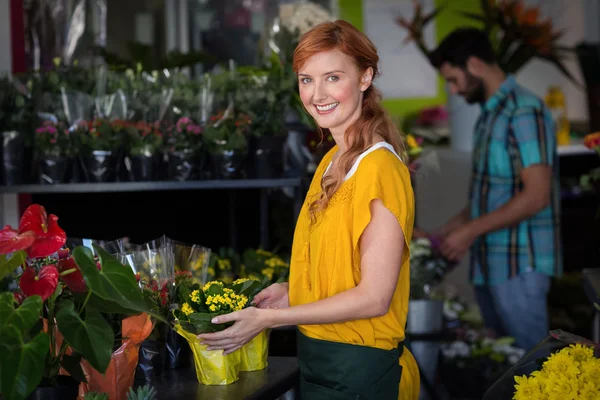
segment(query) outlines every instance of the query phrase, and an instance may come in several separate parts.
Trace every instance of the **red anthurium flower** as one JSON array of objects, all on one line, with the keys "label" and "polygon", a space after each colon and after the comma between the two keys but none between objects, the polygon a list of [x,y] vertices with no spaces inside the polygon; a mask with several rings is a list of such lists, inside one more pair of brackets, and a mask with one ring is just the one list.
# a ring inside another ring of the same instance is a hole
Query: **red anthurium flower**
[{"label": "red anthurium flower", "polygon": [[67,249],[62,249],[58,250],[58,258],[59,260],[66,259],[70,257],[70,251],[67,247]]},{"label": "red anthurium flower", "polygon": [[61,276],[61,278],[66,285],[74,292],[82,293],[88,291],[83,277],[81,272],[74,259],[72,258],[60,259],[57,264],[58,269],[61,274],[65,272],[71,270],[75,270]]},{"label": "red anthurium flower", "polygon": [[34,258],[48,256],[58,251],[66,242],[66,233],[57,225],[58,217],[52,214],[48,215],[44,207],[37,204],[33,204],[27,208],[20,220],[19,233],[31,231],[35,234],[36,240],[27,250],[29,257]]},{"label": "red anthurium flower", "polygon": [[25,297],[22,292],[18,291],[14,292],[13,293],[14,301],[19,305],[21,305],[25,299]]},{"label": "red anthurium flower", "polygon": [[30,231],[20,233],[9,226],[6,226],[4,229],[0,230],[0,254],[6,254],[25,249],[29,248],[35,241],[36,237],[34,233]]},{"label": "red anthurium flower", "polygon": [[21,277],[19,284],[22,291],[27,297],[34,295],[38,295],[41,296],[43,301],[49,298],[54,292],[58,284],[59,273],[54,265],[48,265],[41,267],[39,273],[36,273],[35,269],[31,267],[27,267]]}]

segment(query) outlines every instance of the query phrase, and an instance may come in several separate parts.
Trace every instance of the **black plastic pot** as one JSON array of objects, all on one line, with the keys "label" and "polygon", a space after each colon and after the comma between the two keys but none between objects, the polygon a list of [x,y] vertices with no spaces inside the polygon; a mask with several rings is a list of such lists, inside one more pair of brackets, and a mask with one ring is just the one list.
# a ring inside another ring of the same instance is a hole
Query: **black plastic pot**
[{"label": "black plastic pot", "polygon": [[154,180],[154,171],[155,159],[154,155],[141,154],[130,157],[132,165],[131,166],[131,174],[132,172],[131,181],[150,181]]},{"label": "black plastic pot", "polygon": [[17,131],[6,131],[2,133],[2,177],[4,185],[15,185],[24,183],[24,179],[25,159],[24,155],[25,151],[24,139],[24,135]]},{"label": "black plastic pot", "polygon": [[244,169],[247,156],[247,151],[237,150],[223,150],[221,151],[215,152],[210,155],[213,169],[213,175],[214,179],[230,179],[243,178],[246,170]]},{"label": "black plastic pot", "polygon": [[26,400],[74,400],[78,398],[79,382],[69,376],[63,376],[61,375],[57,377],[57,386],[38,386]]},{"label": "black plastic pot", "polygon": [[287,136],[264,136],[259,138],[254,137],[250,140],[249,147],[249,154],[247,167],[249,178],[266,179],[279,178],[283,175],[284,165],[284,148]]},{"label": "black plastic pot", "polygon": [[196,152],[189,150],[183,150],[179,151],[173,151],[168,154],[168,180],[183,181],[193,180],[197,178]]},{"label": "black plastic pot", "polygon": [[39,171],[39,182],[42,184],[56,184],[65,182],[66,173],[69,162],[68,158],[64,156],[47,154],[49,155],[42,155],[38,161]]},{"label": "black plastic pot", "polygon": [[83,162],[88,181],[91,182],[110,182],[115,180],[116,164],[117,157],[115,152],[103,150],[95,150],[83,157]]}]

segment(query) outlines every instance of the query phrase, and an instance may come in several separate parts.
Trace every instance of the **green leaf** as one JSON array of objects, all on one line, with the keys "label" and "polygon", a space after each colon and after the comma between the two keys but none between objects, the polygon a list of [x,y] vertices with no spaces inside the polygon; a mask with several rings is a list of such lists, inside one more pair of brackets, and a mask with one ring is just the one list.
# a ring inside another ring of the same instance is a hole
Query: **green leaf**
[{"label": "green leaf", "polygon": [[253,280],[249,280],[237,285],[234,285],[233,288],[234,291],[239,294],[244,295],[248,298],[248,305],[250,304],[254,296],[264,289],[265,285],[258,281]]},{"label": "green leaf", "polygon": [[108,323],[98,311],[93,309],[87,309],[85,317],[83,321],[75,310],[74,303],[68,299],[60,303],[60,308],[56,315],[57,324],[60,330],[69,344],[76,350],[99,372],[104,373],[108,367],[111,357],[114,340],[114,333],[111,327]]},{"label": "green leaf", "polygon": [[17,328],[13,326],[8,325],[1,331],[0,352],[0,390],[5,400],[23,400],[36,388],[42,379],[45,363],[45,359],[50,347],[49,339],[46,333],[40,333],[29,342],[25,343]]},{"label": "green leaf", "polygon": [[[214,324],[210,321],[215,317],[224,313],[193,313],[188,316],[189,323],[190,323],[194,330],[193,331],[195,334],[215,332],[223,330],[229,326],[233,325],[233,322],[222,324]],[[189,329],[182,324],[182,327],[187,330]]]},{"label": "green leaf", "polygon": [[85,375],[81,366],[82,355],[76,351],[72,355],[65,354],[62,356],[61,365],[73,378],[80,382],[88,383],[87,382]]},{"label": "green leaf", "polygon": [[14,252],[8,260],[6,259],[6,255],[0,255],[0,280],[7,276],[11,274],[20,266],[25,262],[26,256],[26,252],[21,250],[21,251]]},{"label": "green leaf", "polygon": [[119,304],[119,310],[112,311],[116,313],[126,308],[131,313],[138,312],[145,312],[151,315],[158,320],[165,322],[163,317],[152,312],[148,302],[145,299],[139,287],[134,274],[131,268],[123,266],[116,258],[109,254],[102,248],[94,245],[94,248],[100,258],[102,269],[99,271],[96,266],[93,255],[90,249],[80,246],[74,249],[73,256],[83,275],[85,282],[92,293],[101,299],[108,301],[105,306],[117,303]]},{"label": "green leaf", "polygon": [[[35,295],[26,298],[23,302],[16,310],[12,304],[11,305],[12,312],[5,314],[5,306],[2,306],[0,325],[0,330],[5,326],[13,326],[19,331],[21,335],[25,335],[35,324],[40,318],[43,303],[40,296]],[[3,292],[2,301],[3,305],[6,302],[5,297]],[[10,296],[12,299],[12,293],[8,293]]]}]

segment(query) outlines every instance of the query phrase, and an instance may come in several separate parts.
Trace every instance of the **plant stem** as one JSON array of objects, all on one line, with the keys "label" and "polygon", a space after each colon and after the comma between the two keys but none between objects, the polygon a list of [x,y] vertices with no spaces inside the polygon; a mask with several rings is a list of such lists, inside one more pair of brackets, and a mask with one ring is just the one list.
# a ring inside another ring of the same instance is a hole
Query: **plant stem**
[{"label": "plant stem", "polygon": [[90,291],[88,291],[87,295],[81,308],[78,314],[81,315],[81,314],[85,308],[91,296],[92,292]]}]

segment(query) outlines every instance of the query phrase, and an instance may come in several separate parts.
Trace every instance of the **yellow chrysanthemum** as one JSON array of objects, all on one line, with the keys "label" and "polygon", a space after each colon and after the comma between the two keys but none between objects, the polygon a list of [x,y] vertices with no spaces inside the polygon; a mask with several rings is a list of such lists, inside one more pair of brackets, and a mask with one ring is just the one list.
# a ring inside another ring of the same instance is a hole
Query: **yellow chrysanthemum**
[{"label": "yellow chrysanthemum", "polygon": [[191,301],[196,303],[198,304],[200,303],[199,290],[194,290],[190,295],[190,297]]},{"label": "yellow chrysanthemum", "polygon": [[587,346],[583,346],[580,344],[572,344],[572,345],[560,351],[564,351],[572,357],[575,362],[581,362],[590,358],[593,357],[593,349]]},{"label": "yellow chrysanthemum", "polygon": [[181,311],[187,316],[193,313],[194,311],[190,305],[186,302],[186,304],[185,302],[181,308]]},{"label": "yellow chrysanthemum", "polygon": [[540,398],[542,393],[537,378],[532,376],[531,377],[523,376],[515,376],[516,385],[515,386],[516,391],[513,398],[515,400],[529,400],[536,399]]},{"label": "yellow chrysanthemum", "polygon": [[589,358],[581,363],[580,369],[582,373],[582,378],[590,382],[596,382],[600,387],[600,359],[593,358]]},{"label": "yellow chrysanthemum", "polygon": [[579,369],[577,364],[570,355],[566,352],[561,351],[550,355],[543,365],[544,370],[549,374],[555,373],[558,375],[565,376],[565,375],[571,378],[575,378],[579,372]]}]

